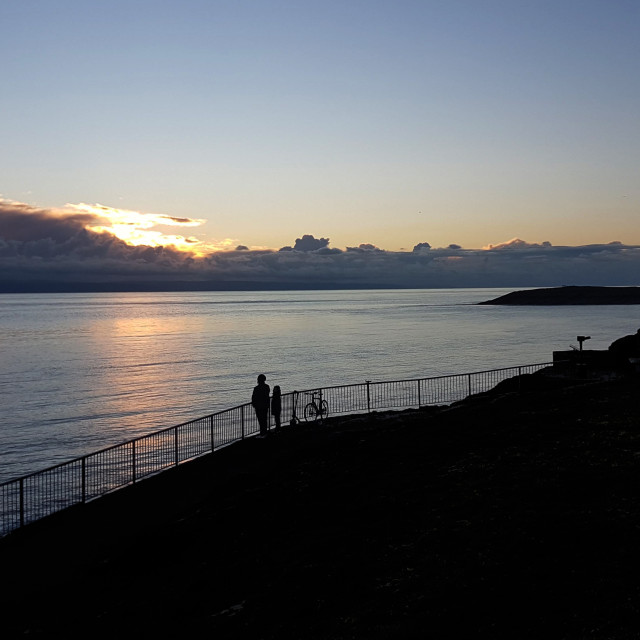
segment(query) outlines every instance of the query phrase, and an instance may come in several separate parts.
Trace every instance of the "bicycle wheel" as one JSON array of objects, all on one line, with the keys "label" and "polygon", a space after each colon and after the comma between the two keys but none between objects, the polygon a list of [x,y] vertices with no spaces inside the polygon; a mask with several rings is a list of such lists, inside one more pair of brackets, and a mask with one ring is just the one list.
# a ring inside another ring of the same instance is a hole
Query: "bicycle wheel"
[{"label": "bicycle wheel", "polygon": [[318,418],[318,413],[316,405],[314,402],[310,402],[305,406],[304,411],[304,417],[305,421],[314,421]]},{"label": "bicycle wheel", "polygon": [[324,419],[328,418],[328,404],[326,400],[322,400],[319,413],[319,417],[320,419]]}]

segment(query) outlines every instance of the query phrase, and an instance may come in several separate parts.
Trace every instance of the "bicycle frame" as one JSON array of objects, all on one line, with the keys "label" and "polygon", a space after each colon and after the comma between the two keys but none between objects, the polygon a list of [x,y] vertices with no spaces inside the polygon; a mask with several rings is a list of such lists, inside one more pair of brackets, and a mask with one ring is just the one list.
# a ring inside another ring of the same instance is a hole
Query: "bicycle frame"
[{"label": "bicycle frame", "polygon": [[304,415],[305,421],[313,420],[314,421],[321,421],[328,416],[328,402],[322,398],[322,390],[314,391],[306,394],[311,396],[311,401],[304,406]]}]

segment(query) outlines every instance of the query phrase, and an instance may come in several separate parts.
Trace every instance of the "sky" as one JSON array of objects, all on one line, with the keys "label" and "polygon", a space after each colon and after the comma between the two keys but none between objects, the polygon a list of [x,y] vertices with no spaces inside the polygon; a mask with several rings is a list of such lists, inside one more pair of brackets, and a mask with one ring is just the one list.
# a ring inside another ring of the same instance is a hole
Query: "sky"
[{"label": "sky", "polygon": [[637,284],[640,238],[640,4],[635,0],[491,0],[297,1],[133,0],[92,3],[76,0],[23,0],[0,3],[2,87],[0,106],[0,281],[15,283],[45,278],[68,281],[79,260],[96,279],[141,277],[234,282],[345,282],[353,285],[428,286],[528,286],[563,284]]}]

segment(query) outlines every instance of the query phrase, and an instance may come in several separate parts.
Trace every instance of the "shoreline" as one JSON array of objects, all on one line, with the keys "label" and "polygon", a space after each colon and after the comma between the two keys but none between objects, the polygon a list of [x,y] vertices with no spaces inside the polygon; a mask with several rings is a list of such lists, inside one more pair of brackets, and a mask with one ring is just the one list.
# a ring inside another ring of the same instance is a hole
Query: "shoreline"
[{"label": "shoreline", "polygon": [[289,638],[475,637],[632,638],[637,633],[637,531],[640,527],[640,499],[635,494],[640,438],[637,428],[636,379],[575,387],[478,396],[445,409],[412,410],[333,419],[323,426],[302,425],[262,440],[250,439],[89,503],[41,520],[0,540],[0,554],[5,572],[6,637],[82,636],[88,630],[109,638],[124,626],[142,635]]}]

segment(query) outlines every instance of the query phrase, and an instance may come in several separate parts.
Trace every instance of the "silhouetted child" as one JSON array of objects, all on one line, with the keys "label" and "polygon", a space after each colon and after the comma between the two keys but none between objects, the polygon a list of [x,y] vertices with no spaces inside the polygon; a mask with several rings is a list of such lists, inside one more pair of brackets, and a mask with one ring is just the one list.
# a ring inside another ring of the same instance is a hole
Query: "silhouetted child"
[{"label": "silhouetted child", "polygon": [[280,386],[276,385],[273,389],[273,395],[271,401],[271,413],[274,419],[275,423],[275,427],[276,431],[280,430],[281,426],[281,391]]}]

